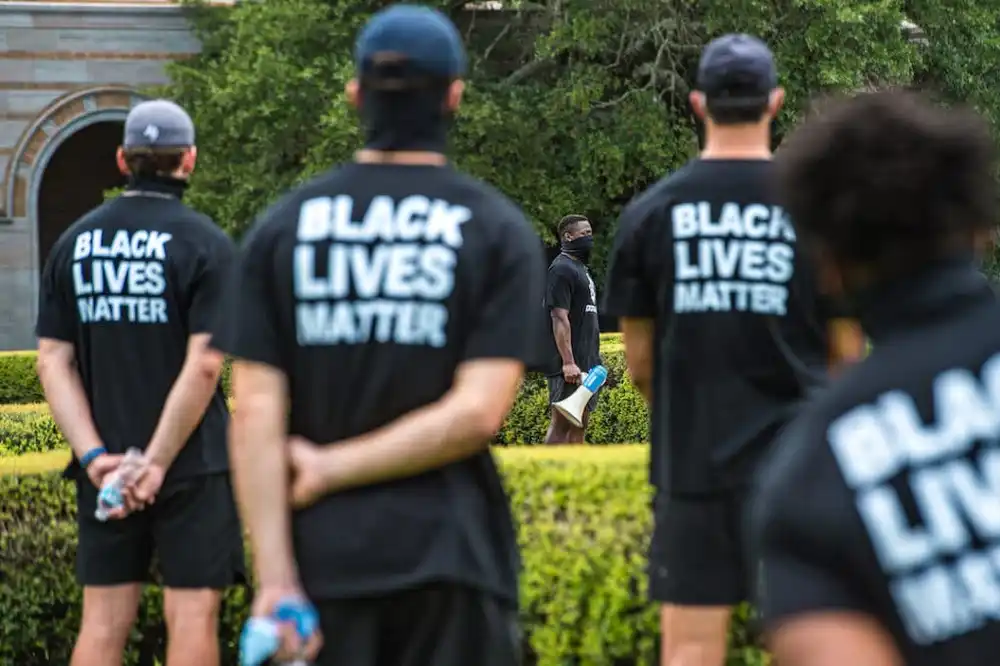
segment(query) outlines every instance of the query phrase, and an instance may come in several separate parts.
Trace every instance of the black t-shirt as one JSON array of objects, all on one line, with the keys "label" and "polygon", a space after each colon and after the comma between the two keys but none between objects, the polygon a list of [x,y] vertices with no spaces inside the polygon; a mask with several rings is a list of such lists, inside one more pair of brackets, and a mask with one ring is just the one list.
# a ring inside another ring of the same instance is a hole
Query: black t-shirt
[{"label": "black t-shirt", "polygon": [[820,313],[813,274],[798,251],[792,223],[778,204],[772,185],[772,163],[765,160],[696,160],[644,192],[623,211],[611,258],[603,308],[606,315],[655,320],[656,352],[653,381],[651,478],[659,490],[682,494],[709,493],[747,482],[748,473],[796,404],[826,376],[826,317]]},{"label": "black t-shirt", "polygon": [[[600,334],[595,285],[586,266],[581,262],[560,252],[548,268],[545,304],[547,314],[554,308],[567,309],[570,323],[572,353],[577,366],[586,372],[600,363]],[[549,317],[548,332],[549,353],[546,374],[553,375],[560,374],[563,363],[555,343],[553,323]]]},{"label": "black t-shirt", "polygon": [[873,339],[873,352],[806,408],[781,439],[773,458],[762,466],[750,527],[752,553],[760,568],[757,607],[768,630],[784,620],[812,612],[853,611],[875,618],[892,634],[907,666],[981,666],[995,659],[1000,637],[1000,308],[986,281],[969,263],[935,270],[886,290],[866,306],[861,322]]},{"label": "black t-shirt", "polygon": [[[231,325],[219,344],[232,355],[278,368],[288,376],[291,402],[290,432],[324,444],[367,433],[440,398],[451,388],[455,371],[464,361],[506,357],[537,364],[541,350],[535,314],[544,290],[542,247],[522,212],[496,190],[449,167],[351,164],[326,173],[292,192],[262,217],[243,246]],[[293,516],[294,547],[304,586],[313,598],[334,598],[383,593],[440,579],[472,585],[517,603],[518,554],[510,507],[490,452],[418,476],[334,494]]]},{"label": "black t-shirt", "polygon": [[[36,335],[73,343],[81,376],[97,429],[108,452],[121,453],[132,446],[144,450],[152,437],[166,399],[183,366],[190,335],[211,332],[236,249],[228,237],[212,220],[182,204],[183,183],[165,179],[144,181],[84,216],[70,227],[54,245],[42,274]],[[228,470],[226,435],[228,412],[220,386],[197,429],[168,470],[167,481]],[[75,458],[66,472],[72,477],[80,471]]]}]

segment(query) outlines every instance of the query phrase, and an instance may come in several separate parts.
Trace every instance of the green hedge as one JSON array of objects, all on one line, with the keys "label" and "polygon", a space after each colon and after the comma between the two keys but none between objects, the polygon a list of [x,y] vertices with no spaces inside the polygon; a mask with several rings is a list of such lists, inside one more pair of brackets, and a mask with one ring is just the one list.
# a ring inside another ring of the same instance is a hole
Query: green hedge
[{"label": "green hedge", "polygon": [[[646,448],[638,446],[527,448],[499,450],[499,457],[518,521],[525,568],[522,580],[522,619],[526,632],[526,664],[537,666],[653,666],[658,649],[657,609],[646,602],[644,562],[650,525]],[[73,564],[76,542],[73,488],[54,473],[0,477],[0,634],[0,665],[33,666],[68,663],[80,611],[80,591],[74,581]],[[152,591],[146,594],[126,664],[153,663],[152,656],[162,659],[164,634],[161,606]],[[226,597],[222,635],[225,663],[235,663],[235,644],[248,601],[245,589],[234,589]],[[741,612],[733,633],[730,666],[759,666],[766,663],[761,653],[748,645]]]},{"label": "green hedge", "polygon": [[[65,442],[48,413],[35,370],[34,351],[0,355],[0,394],[10,406],[0,409],[0,457],[47,451],[64,447]],[[618,335],[605,335],[602,340],[602,355],[609,370],[609,382],[603,391],[587,432],[587,442],[594,444],[648,441],[648,418],[644,400],[631,383],[626,372],[622,345]],[[512,411],[494,440],[496,444],[511,445],[542,442],[549,423],[548,392],[543,376],[533,373],[526,378]],[[228,393],[229,375],[228,363],[222,380]]]}]

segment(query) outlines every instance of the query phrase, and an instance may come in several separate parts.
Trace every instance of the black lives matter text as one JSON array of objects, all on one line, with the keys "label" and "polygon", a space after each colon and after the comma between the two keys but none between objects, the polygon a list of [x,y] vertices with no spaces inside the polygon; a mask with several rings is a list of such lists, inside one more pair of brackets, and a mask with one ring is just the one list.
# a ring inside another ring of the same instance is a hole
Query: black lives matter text
[{"label": "black lives matter text", "polygon": [[679,312],[715,312],[744,311],[768,315],[784,315],[787,309],[788,283],[793,274],[795,233],[779,206],[723,204],[715,220],[710,202],[678,204],[672,211],[675,276],[674,311]]},{"label": "black lives matter text", "polygon": [[101,230],[81,232],[75,239],[72,268],[77,307],[81,323],[119,322],[143,324],[162,324],[168,322],[167,304],[163,296],[166,286],[164,263],[167,258],[167,245],[172,237],[170,233],[142,230],[121,230],[106,234]]},{"label": "black lives matter text", "polygon": [[[829,429],[830,445],[847,483],[855,493],[857,508],[886,575],[890,578],[893,598],[910,637],[919,644],[930,644],[973,631],[1000,617],[1000,358],[999,354],[985,364],[981,378],[964,369],[948,370],[937,377],[933,385],[935,424],[924,423],[912,398],[901,390],[883,394],[876,403],[857,407],[837,419]],[[900,495],[901,490],[911,496],[917,510],[916,518],[908,511]]]},{"label": "black lives matter text", "polygon": [[462,225],[472,217],[470,209],[416,194],[397,201],[387,196],[376,196],[364,211],[356,211],[353,198],[343,195],[334,198],[320,197],[303,203],[300,213],[294,259],[297,337],[299,345],[361,344],[371,342],[443,347],[447,341],[448,310],[444,302],[454,289],[457,252],[463,242]]}]

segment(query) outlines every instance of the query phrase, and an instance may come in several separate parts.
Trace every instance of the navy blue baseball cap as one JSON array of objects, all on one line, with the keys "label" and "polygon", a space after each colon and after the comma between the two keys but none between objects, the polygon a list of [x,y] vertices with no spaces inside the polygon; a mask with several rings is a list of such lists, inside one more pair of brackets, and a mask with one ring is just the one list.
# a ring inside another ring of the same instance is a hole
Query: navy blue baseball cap
[{"label": "navy blue baseball cap", "polygon": [[778,84],[777,72],[773,54],[764,42],[757,38],[746,34],[727,34],[712,41],[704,49],[699,63],[696,88],[704,94],[713,104],[725,103],[744,104],[765,101]]},{"label": "navy blue baseball cap", "polygon": [[440,80],[460,78],[466,72],[467,58],[462,39],[454,23],[440,11],[422,5],[396,4],[375,13],[360,32],[355,45],[356,68],[362,79],[392,79],[400,82],[421,77],[430,77]]}]

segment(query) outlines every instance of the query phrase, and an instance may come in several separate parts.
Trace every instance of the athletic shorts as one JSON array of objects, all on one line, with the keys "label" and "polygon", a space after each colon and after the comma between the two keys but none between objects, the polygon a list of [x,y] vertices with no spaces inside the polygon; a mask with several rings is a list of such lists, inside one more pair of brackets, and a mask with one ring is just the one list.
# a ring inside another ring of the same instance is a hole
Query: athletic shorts
[{"label": "athletic shorts", "polygon": [[522,647],[517,612],[492,596],[463,585],[440,583],[384,596],[363,599],[320,601],[317,605],[324,642],[314,666],[520,666]]},{"label": "athletic shorts", "polygon": [[[566,399],[581,385],[566,383],[564,376],[560,375],[546,376],[549,392],[549,400],[550,404]],[[588,402],[586,409],[588,413],[595,409],[600,393],[600,389],[591,398]]]},{"label": "athletic shorts", "polygon": [[100,522],[95,517],[97,490],[86,476],[77,482],[77,500],[79,535],[76,566],[78,582],[84,586],[103,586],[153,582],[154,562],[164,588],[219,589],[245,582],[245,565],[242,535],[228,474],[214,474],[175,481],[163,489],[152,505],[123,519]]},{"label": "athletic shorts", "polygon": [[736,605],[750,597],[752,570],[747,556],[744,515],[747,506],[745,490],[705,497],[658,495],[654,503],[654,526],[649,555],[649,595],[651,600],[667,604],[685,606],[725,606]]}]

